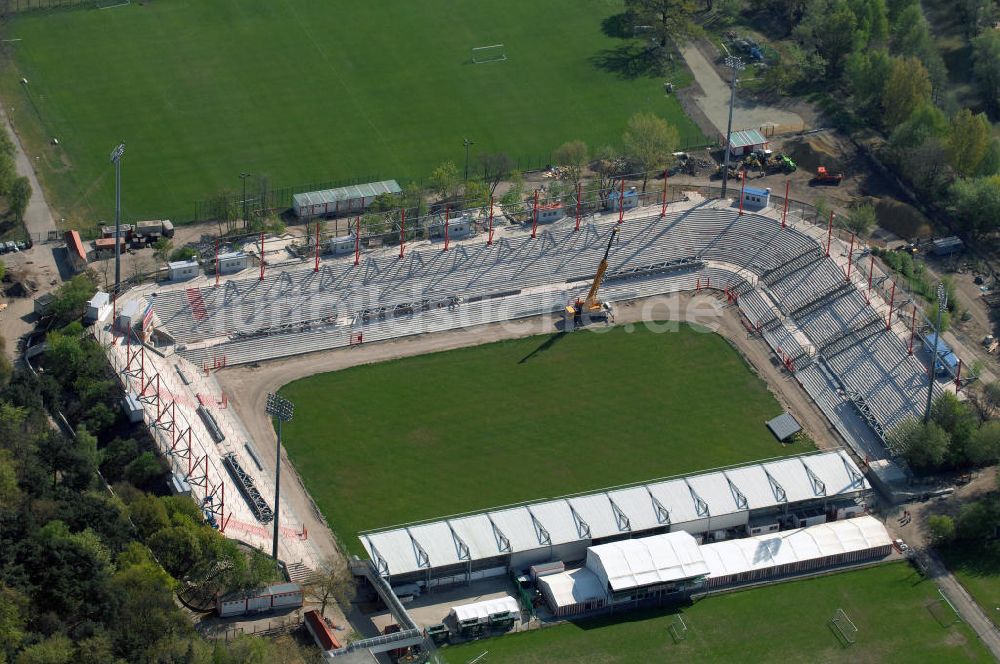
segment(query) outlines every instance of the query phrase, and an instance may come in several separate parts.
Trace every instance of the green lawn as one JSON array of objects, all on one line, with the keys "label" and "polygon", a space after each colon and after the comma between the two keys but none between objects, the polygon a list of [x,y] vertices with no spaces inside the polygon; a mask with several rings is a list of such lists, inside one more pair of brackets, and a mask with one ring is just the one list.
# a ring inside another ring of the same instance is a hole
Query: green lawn
[{"label": "green lawn", "polygon": [[950,546],[941,550],[941,555],[956,577],[982,608],[985,614],[1000,628],[1000,547],[993,545],[980,545],[965,543]]},{"label": "green lawn", "polygon": [[[687,639],[675,645],[667,629],[676,617],[662,612],[627,613],[620,617],[579,622],[441,649],[449,664],[463,664],[487,650],[480,664],[631,664],[635,662],[852,662],[904,662],[921,663],[986,662],[993,661],[972,631],[964,623],[942,628],[925,606],[937,596],[936,586],[918,576],[908,564],[899,563],[707,598],[680,612],[689,629]],[[828,622],[836,608],[844,609],[859,629],[855,646],[843,647]]]},{"label": "green lawn", "polygon": [[[476,0],[322,2],[315,0],[172,0],[142,3],[101,11],[86,8],[16,16],[3,32],[14,64],[3,68],[0,90],[34,156],[51,198],[73,226],[90,225],[112,213],[113,177],[107,156],[120,139],[127,141],[123,202],[127,218],[168,216],[181,221],[192,217],[195,203],[222,189],[239,190],[241,171],[268,175],[273,185],[292,185],[377,176],[405,181],[424,178],[445,159],[464,166],[463,137],[475,141],[472,153],[503,151],[519,159],[522,167],[546,162],[553,147],[577,137],[594,147],[619,141],[630,114],[650,110],[672,121],[690,143],[703,139],[674,98],[663,93],[663,77],[625,72],[631,61],[622,50],[639,48],[635,41],[606,36],[601,22],[623,11],[622,0]],[[508,61],[471,65],[471,47],[505,42]]]},{"label": "green lawn", "polygon": [[781,411],[779,404],[722,337],[682,325],[678,331],[657,334],[640,325],[630,334],[622,327],[558,336],[539,336],[364,366],[303,379],[282,387],[282,394],[296,403],[296,419],[283,430],[288,452],[310,492],[343,542],[356,553],[362,550],[355,533],[367,529],[654,478],[810,450],[799,444],[781,447],[763,424]]}]

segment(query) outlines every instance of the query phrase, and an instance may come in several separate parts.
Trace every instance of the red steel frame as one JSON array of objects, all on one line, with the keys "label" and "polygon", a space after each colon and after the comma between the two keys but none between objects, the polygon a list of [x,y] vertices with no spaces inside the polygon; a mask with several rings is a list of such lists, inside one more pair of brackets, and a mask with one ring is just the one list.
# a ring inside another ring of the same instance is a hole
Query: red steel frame
[{"label": "red steel frame", "polygon": [[533,239],[536,238],[537,223],[538,215],[538,205],[539,193],[536,188],[534,195],[534,200],[532,218],[532,231],[531,236]]},{"label": "red steel frame", "polygon": [[848,263],[845,280],[849,282],[851,278],[851,274],[853,257],[853,252],[855,240],[855,235],[856,234],[852,233],[851,237],[849,253],[848,254]]},{"label": "red steel frame", "polygon": [[832,241],[832,232],[833,212],[832,209],[829,215],[828,230],[828,242],[826,248],[825,255],[828,257],[830,253]]},{"label": "red steel frame", "polygon": [[577,189],[576,196],[575,231],[578,231],[580,227],[581,215],[581,183],[578,181],[576,189]]},{"label": "red steel frame", "polygon": [[314,273],[319,272],[320,250],[320,224],[317,220],[315,228],[315,256]]},{"label": "red steel frame", "polygon": [[401,211],[401,217],[400,240],[400,248],[399,257],[401,260],[404,256],[405,240],[405,207]]},{"label": "red steel frame", "polygon": [[488,237],[487,246],[492,245],[493,241],[493,231],[494,209],[494,199],[491,195],[490,202],[489,225]]},{"label": "red steel frame", "polygon": [[619,204],[619,213],[618,224],[622,224],[624,215],[624,187],[625,183],[624,178],[621,181],[620,189]]},{"label": "red steel frame", "polygon": [[356,229],[355,236],[356,234],[355,247],[355,258],[354,265],[357,266],[359,265],[360,253],[360,224],[361,218],[359,215],[356,219]]},{"label": "red steel frame", "polygon": [[219,268],[219,242],[217,237],[215,243],[215,265],[216,271],[215,284],[216,288],[219,284],[220,275]]},{"label": "red steel frame", "polygon": [[894,302],[894,298],[896,286],[896,282],[894,279],[892,286],[889,306],[889,310],[887,320],[886,330],[891,330],[891,317],[893,312]]},{"label": "red steel frame", "polygon": [[741,185],[741,191],[739,205],[739,216],[743,215],[745,185],[746,181],[746,169],[742,170]]},{"label": "red steel frame", "polygon": [[664,175],[662,197],[661,212],[660,216],[661,218],[665,217],[667,210],[668,173],[668,169],[664,169]]},{"label": "red steel frame", "polygon": [[915,325],[916,319],[917,309],[915,306],[913,309],[911,321],[911,332],[908,347],[908,355],[913,356],[913,349],[915,333]]},{"label": "red steel frame", "polygon": [[446,204],[445,213],[444,243],[443,251],[447,251],[449,247],[449,237],[450,211],[448,206]]}]

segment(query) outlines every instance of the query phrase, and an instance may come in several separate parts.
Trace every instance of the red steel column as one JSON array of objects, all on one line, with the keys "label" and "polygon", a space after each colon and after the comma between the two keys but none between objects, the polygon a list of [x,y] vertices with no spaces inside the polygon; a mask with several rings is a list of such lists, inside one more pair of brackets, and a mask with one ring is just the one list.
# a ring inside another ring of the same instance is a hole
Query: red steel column
[{"label": "red steel column", "polygon": [[832,238],[832,231],[833,213],[832,209],[829,216],[828,231],[828,243],[826,249],[825,255],[829,257],[831,248]]},{"label": "red steel column", "polygon": [[581,197],[581,185],[578,181],[577,185],[576,210],[575,231],[578,231],[580,226]]},{"label": "red steel column", "polygon": [[494,199],[491,195],[490,203],[489,226],[488,240],[487,244],[492,246],[493,238],[493,230],[494,208]]},{"label": "red steel column", "polygon": [[315,259],[314,272],[319,272],[320,247],[320,225],[318,221],[316,223],[315,248]]},{"label": "red steel column", "polygon": [[537,224],[538,212],[538,200],[539,196],[537,188],[534,195],[533,214],[533,220],[531,237],[534,238],[536,237]]},{"label": "red steel column", "polygon": [[219,284],[219,266],[218,237],[215,242],[215,261],[216,273],[215,286],[217,287]]},{"label": "red steel column", "polygon": [[787,210],[788,210],[789,200],[790,180],[786,180],[786,188],[782,218],[781,227],[785,228],[786,224]]},{"label": "red steel column", "polygon": [[668,173],[668,169],[664,169],[664,176],[662,198],[661,214],[660,215],[661,218],[665,217],[667,209],[667,191]]},{"label": "red steel column", "polygon": [[359,265],[360,250],[360,221],[361,219],[359,215],[356,219],[356,229],[355,236],[356,234],[355,249],[355,258],[354,265],[357,266]]},{"label": "red steel column", "polygon": [[908,351],[908,355],[913,356],[913,346],[915,334],[915,325],[917,309],[914,305],[913,312],[911,322],[911,334],[909,342]]},{"label": "red steel column", "polygon": [[404,256],[405,238],[405,208],[401,208],[401,219],[400,242],[400,250],[399,257],[401,260]]},{"label": "red steel column", "polygon": [[739,216],[743,215],[744,196],[746,177],[746,169],[742,170],[741,187],[741,192],[739,206]]},{"label": "red steel column", "polygon": [[445,221],[444,238],[445,242],[442,250],[447,251],[449,247],[449,226],[450,220],[449,213],[450,211],[448,206],[446,204],[445,213]]},{"label": "red steel column", "polygon": [[260,275],[259,280],[263,282],[265,269],[264,248],[264,234],[262,231],[260,238]]},{"label": "red steel column", "polygon": [[624,209],[624,177],[621,181],[619,203],[619,215],[618,224],[623,223]]},{"label": "red steel column", "polygon": [[852,232],[850,246],[848,257],[848,265],[846,275],[846,281],[850,282],[851,272],[852,268],[853,250],[855,239],[855,234]]},{"label": "red steel column", "polygon": [[894,280],[892,287],[890,299],[886,330],[891,330],[891,317],[893,312],[894,300],[894,296],[896,284],[896,281]]}]

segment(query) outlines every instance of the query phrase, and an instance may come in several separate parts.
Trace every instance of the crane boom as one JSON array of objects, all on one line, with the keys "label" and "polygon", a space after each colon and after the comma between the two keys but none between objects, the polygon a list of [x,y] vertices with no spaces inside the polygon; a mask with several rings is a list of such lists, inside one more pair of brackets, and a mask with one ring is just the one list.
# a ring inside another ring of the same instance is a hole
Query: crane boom
[{"label": "crane boom", "polygon": [[612,231],[606,249],[605,253],[599,265],[592,285],[584,302],[582,307],[583,311],[589,312],[600,308],[600,304],[597,300],[597,294],[608,267],[608,259],[611,247],[619,232],[619,228],[615,227]]}]

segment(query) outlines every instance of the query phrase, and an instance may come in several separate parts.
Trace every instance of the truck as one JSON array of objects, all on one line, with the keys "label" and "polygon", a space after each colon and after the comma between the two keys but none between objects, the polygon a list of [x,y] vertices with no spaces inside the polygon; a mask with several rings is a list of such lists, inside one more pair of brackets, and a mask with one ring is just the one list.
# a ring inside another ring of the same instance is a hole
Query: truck
[{"label": "truck", "polygon": [[156,238],[158,235],[169,238],[174,236],[174,228],[171,220],[150,220],[148,221],[139,221],[136,225],[136,234],[141,238]]}]

